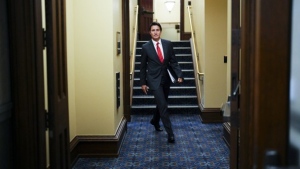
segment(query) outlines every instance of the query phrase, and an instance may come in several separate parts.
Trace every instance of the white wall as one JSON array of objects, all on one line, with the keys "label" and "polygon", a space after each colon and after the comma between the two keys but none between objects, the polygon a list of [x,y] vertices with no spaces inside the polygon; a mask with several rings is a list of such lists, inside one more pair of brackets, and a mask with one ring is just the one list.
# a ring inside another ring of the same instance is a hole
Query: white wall
[{"label": "white wall", "polygon": [[153,0],[153,7],[155,12],[152,18],[158,22],[162,23],[167,22],[180,22],[180,0],[174,0],[175,2],[174,8],[173,8],[171,12],[169,12],[165,6],[165,1],[161,0]]},{"label": "white wall", "polygon": [[162,33],[161,38],[167,39],[170,40],[180,40],[180,33],[175,29],[175,25],[178,24],[180,24],[180,0],[174,0],[175,2],[175,4],[171,12],[169,12],[165,6],[165,1],[159,0],[153,0],[154,15],[153,16],[154,21],[156,21],[160,23],[162,27]]},{"label": "white wall", "polygon": [[[118,31],[122,35],[121,0],[116,0],[103,2],[98,0],[67,0],[67,41],[68,47],[67,51],[68,55],[69,108],[70,118],[70,130],[71,140],[77,135],[114,135],[123,117],[123,101],[121,101],[121,105],[119,109],[116,108],[116,90],[115,86],[116,82],[115,77],[116,72],[120,72],[122,85],[122,53],[117,56],[116,45],[116,34]],[[121,85],[121,94],[123,93],[123,89]]]},{"label": "white wall", "polygon": [[[113,84],[112,86],[113,96],[113,106],[107,113],[111,112],[111,109],[114,108],[113,110],[114,114],[114,133],[112,134],[115,134],[119,126],[124,115],[123,92],[123,63],[122,65],[123,56],[122,49],[120,55],[117,55],[117,50],[116,52],[117,45],[116,40],[117,42],[116,32],[120,32],[121,39],[122,41],[122,34],[123,36],[122,27],[122,0],[113,0],[113,8],[112,15],[114,16],[113,21],[113,25],[111,25],[113,29],[113,37],[114,37],[112,45],[113,49],[112,48],[113,51],[111,56],[113,59],[113,76],[112,80]],[[120,71],[120,106],[117,110],[117,106],[116,85],[116,73]],[[104,100],[106,95],[102,95],[102,100]],[[104,90],[106,85],[104,83]],[[104,71],[106,70],[101,70]]]},{"label": "white wall", "polygon": [[[194,0],[196,1],[192,1],[191,9],[192,15],[192,21],[194,28],[196,43],[197,52],[199,56],[198,61],[199,68],[201,73],[206,73],[204,72],[206,64],[205,63],[205,50],[206,52],[205,39],[206,36],[205,29],[206,31],[205,26],[205,0]],[[200,81],[201,99],[201,104],[205,105],[205,96],[206,98],[205,90],[204,81]]]},{"label": "white wall", "polygon": [[227,55],[227,1],[221,0],[216,0],[212,1],[210,0],[206,0],[205,7],[205,18],[206,16],[205,25],[205,44],[206,48],[205,55],[205,79],[204,83],[206,96],[205,97],[205,107],[213,107],[217,108],[221,106],[221,104],[227,100],[226,94],[227,70],[227,65],[223,61],[224,55]]},{"label": "white wall", "polygon": [[[81,1],[83,0],[74,0],[74,41],[75,46],[74,50],[75,56],[75,86],[76,100],[77,132],[78,135],[114,134],[113,119],[113,106],[114,100],[113,85],[113,48],[114,38],[112,26],[113,25],[112,6],[112,1],[107,1],[104,6],[101,1],[95,0]],[[105,19],[101,16],[105,14]]]},{"label": "white wall", "polygon": [[195,28],[195,32],[197,47],[199,53],[199,57],[200,71],[204,73],[204,83],[202,97],[202,103],[205,108],[219,108],[223,102],[227,100],[227,64],[223,63],[223,59],[224,55],[227,55],[227,1],[221,0],[215,0],[213,1],[209,0],[198,0],[192,2],[193,21]]},{"label": "white wall", "polygon": [[226,95],[229,96],[231,95],[231,34],[231,14],[232,8],[231,6],[232,0],[227,0],[227,8],[228,6],[227,15],[227,84]]}]

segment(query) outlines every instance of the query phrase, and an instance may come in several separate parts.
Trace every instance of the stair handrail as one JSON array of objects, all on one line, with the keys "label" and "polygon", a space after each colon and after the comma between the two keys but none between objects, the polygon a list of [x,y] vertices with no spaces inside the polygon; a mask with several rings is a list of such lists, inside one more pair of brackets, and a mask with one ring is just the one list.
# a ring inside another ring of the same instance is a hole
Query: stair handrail
[{"label": "stair handrail", "polygon": [[135,62],[136,50],[137,36],[137,32],[138,16],[138,11],[139,7],[138,4],[135,8],[135,20],[133,30],[133,34],[132,47],[132,51],[129,53],[131,54],[130,59],[130,107],[132,104],[132,98],[133,92],[134,78]]},{"label": "stair handrail", "polygon": [[194,28],[192,20],[192,14],[191,10],[192,6],[188,6],[188,13],[190,25],[191,31],[192,50],[192,55],[194,63],[194,67],[196,68],[196,74],[195,74],[197,78],[195,79],[197,92],[198,94],[199,99],[198,100],[199,106],[201,103],[202,98],[201,94],[200,83],[199,81],[201,81],[201,77],[205,74],[200,72],[200,68],[198,62],[198,54],[196,45],[196,41]]}]

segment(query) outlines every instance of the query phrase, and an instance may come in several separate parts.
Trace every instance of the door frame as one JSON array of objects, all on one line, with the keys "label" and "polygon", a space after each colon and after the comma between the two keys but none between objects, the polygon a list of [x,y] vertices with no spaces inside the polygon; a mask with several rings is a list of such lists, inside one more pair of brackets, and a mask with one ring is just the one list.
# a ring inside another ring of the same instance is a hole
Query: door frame
[{"label": "door frame", "polygon": [[122,3],[122,33],[122,40],[123,66],[123,97],[124,111],[124,115],[127,121],[130,122],[131,120],[131,115],[130,96],[130,36],[130,18],[129,14],[130,6],[129,0],[123,0]]},{"label": "door frame", "polygon": [[185,32],[185,15],[184,17],[185,13],[185,0],[180,0],[180,40],[189,40],[191,37],[191,32]]},{"label": "door frame", "polygon": [[[13,133],[13,155],[14,153],[13,162],[15,168],[46,168],[46,149],[45,132],[46,128],[44,102],[44,82],[43,59],[43,40],[41,6],[41,1],[37,0],[23,1],[21,6],[19,1],[14,0],[7,1],[8,6],[9,46],[11,74],[11,83],[13,107],[12,109]],[[123,27],[123,41],[122,52],[124,53],[123,58],[123,75],[124,79],[123,83],[124,89],[123,97],[124,101],[124,115],[129,122],[130,120],[130,106],[129,98],[130,94],[129,83],[129,60],[130,56],[129,23],[129,0],[122,1]]]},{"label": "door frame", "polygon": [[70,145],[69,126],[68,89],[67,59],[66,20],[66,0],[46,0],[45,3],[45,8],[46,36],[47,66],[47,88],[48,106],[49,142],[50,168],[71,168],[70,163]]},{"label": "door frame", "polygon": [[13,132],[13,160],[14,168],[45,168],[46,164],[45,119],[44,96],[44,82],[43,59],[43,40],[41,10],[41,1],[39,0],[22,1],[14,0],[7,1],[8,7],[9,44],[11,75],[11,85],[13,106],[12,110]]},{"label": "door frame", "polygon": [[241,100],[240,129],[240,168],[264,168],[265,152],[270,149],[275,150],[280,154],[280,165],[287,165],[288,126],[289,100],[290,42],[290,29],[291,23],[290,19],[291,7],[291,1],[277,1],[267,0],[263,1],[257,0],[242,0],[242,29],[241,38],[242,42],[241,51]]},{"label": "door frame", "polygon": [[232,0],[231,3],[232,7],[231,8],[231,69],[230,76],[231,74],[230,80],[231,84],[230,89],[231,89],[230,100],[230,108],[231,112],[230,121],[230,141],[229,139],[230,145],[230,168],[235,169],[239,168],[239,148],[240,150],[239,142],[240,122],[239,124],[240,118],[240,92],[239,88],[240,84],[240,58],[241,54],[240,51],[241,47],[240,40],[241,36],[240,35],[241,30],[240,25],[240,0]]}]

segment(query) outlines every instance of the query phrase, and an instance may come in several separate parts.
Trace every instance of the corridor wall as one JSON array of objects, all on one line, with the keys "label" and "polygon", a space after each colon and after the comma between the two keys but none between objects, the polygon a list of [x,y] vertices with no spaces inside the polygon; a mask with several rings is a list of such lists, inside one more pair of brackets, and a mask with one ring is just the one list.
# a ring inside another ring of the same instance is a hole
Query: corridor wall
[{"label": "corridor wall", "polygon": [[[117,110],[116,103],[116,72],[120,72],[122,85],[122,53],[117,55],[116,35],[118,31],[122,36],[122,29],[121,0],[106,1],[92,0],[83,1],[81,0],[67,0],[67,45],[68,63],[69,105],[70,127],[70,140],[79,135],[89,135],[100,136],[115,135],[117,129],[123,117],[123,104],[121,99],[120,107]],[[121,93],[123,90],[121,85]]]}]

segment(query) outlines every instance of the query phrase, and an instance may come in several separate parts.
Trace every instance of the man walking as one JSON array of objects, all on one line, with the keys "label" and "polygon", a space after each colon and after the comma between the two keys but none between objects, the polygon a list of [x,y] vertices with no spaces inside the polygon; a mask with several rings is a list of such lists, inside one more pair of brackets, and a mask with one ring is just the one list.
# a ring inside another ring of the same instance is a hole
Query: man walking
[{"label": "man walking", "polygon": [[178,83],[182,83],[183,81],[181,68],[176,60],[174,51],[173,50],[173,46],[171,42],[167,40],[160,38],[162,30],[161,26],[158,22],[153,22],[148,29],[152,39],[146,43],[142,47],[141,61],[140,76],[140,80],[143,92],[147,95],[148,89],[152,91],[154,95],[156,103],[156,109],[150,122],[155,127],[156,131],[162,131],[159,124],[160,118],[168,135],[168,142],[173,143],[175,142],[174,132],[173,134],[172,126],[167,108],[169,107],[167,101],[169,93],[171,81],[170,76],[170,72],[174,72],[174,75]]}]

